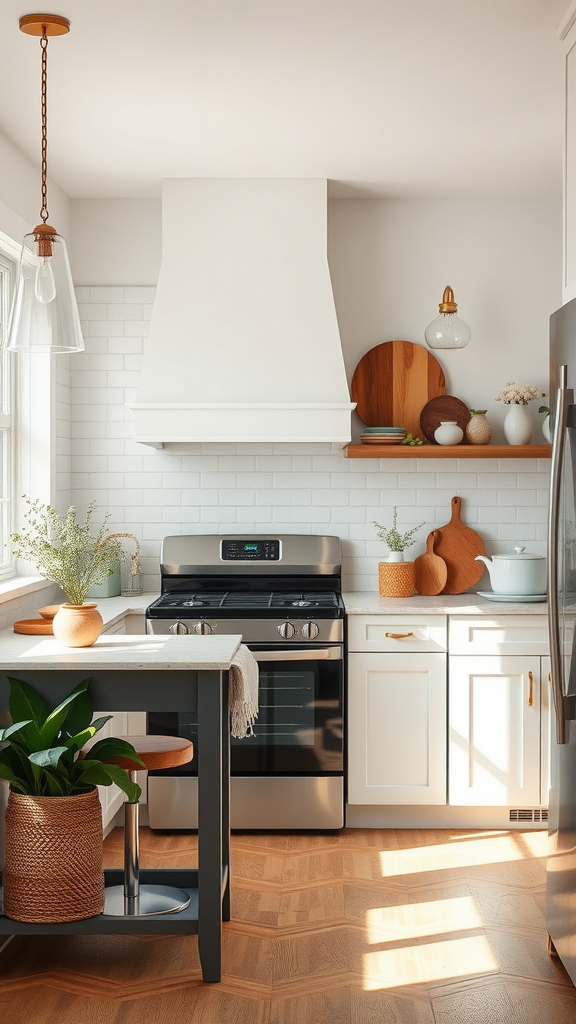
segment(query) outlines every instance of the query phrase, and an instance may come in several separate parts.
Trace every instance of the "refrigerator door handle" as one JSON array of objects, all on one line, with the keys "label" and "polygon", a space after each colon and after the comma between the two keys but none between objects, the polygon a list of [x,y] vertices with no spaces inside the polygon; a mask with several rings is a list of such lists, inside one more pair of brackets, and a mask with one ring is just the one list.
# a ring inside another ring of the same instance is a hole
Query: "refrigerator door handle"
[{"label": "refrigerator door handle", "polygon": [[557,743],[566,744],[566,716],[564,702],[562,663],[562,646],[558,602],[558,575],[559,571],[558,536],[560,509],[561,477],[565,446],[569,407],[574,401],[573,391],[567,388],[567,366],[560,366],[560,388],[558,389],[552,443],[550,497],[548,527],[548,614],[553,704],[555,710]]}]

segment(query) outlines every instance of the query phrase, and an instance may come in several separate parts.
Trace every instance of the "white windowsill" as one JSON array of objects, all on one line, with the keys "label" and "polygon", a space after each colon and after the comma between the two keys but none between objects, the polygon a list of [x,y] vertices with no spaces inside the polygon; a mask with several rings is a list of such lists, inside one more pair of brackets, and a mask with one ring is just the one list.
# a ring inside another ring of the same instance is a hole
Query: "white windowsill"
[{"label": "white windowsill", "polygon": [[52,582],[42,577],[34,576],[20,576],[0,581],[0,604],[39,590],[54,586]]}]

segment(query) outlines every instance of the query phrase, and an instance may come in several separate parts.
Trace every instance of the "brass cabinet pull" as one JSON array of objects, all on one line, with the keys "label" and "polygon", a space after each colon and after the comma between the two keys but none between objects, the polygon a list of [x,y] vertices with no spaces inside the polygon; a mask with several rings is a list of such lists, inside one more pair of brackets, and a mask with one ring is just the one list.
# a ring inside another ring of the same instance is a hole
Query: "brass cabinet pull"
[{"label": "brass cabinet pull", "polygon": [[404,634],[387,632],[384,634],[388,638],[399,639],[406,638],[414,636],[413,632],[403,633]]},{"label": "brass cabinet pull", "polygon": [[529,689],[528,706],[533,707],[533,672],[529,670],[528,674],[529,680]]}]

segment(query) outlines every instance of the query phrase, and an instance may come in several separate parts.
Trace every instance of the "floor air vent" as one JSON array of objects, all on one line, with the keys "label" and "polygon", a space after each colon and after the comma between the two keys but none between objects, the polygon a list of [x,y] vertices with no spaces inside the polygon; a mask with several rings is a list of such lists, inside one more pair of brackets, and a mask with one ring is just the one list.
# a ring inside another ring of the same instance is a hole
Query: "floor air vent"
[{"label": "floor air vent", "polygon": [[509,822],[520,822],[524,821],[529,822],[543,822],[548,821],[548,811],[547,807],[542,809],[511,809],[509,812]]}]

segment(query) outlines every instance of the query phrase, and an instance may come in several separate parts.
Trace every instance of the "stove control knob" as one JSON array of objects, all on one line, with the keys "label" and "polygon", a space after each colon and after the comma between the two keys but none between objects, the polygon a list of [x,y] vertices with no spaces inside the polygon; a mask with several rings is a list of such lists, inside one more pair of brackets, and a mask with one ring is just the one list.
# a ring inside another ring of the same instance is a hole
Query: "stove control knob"
[{"label": "stove control knob", "polygon": [[305,639],[312,640],[318,637],[319,633],[319,626],[315,622],[311,621],[303,624],[302,629],[302,635]]},{"label": "stove control knob", "polygon": [[296,630],[295,626],[291,622],[287,621],[278,625],[277,630],[283,639],[289,639],[295,636]]},{"label": "stove control knob", "polygon": [[185,623],[179,621],[169,626],[168,633],[175,635],[184,635],[189,633],[189,630]]},{"label": "stove control knob", "polygon": [[211,634],[213,630],[211,625],[204,621],[200,621],[194,625],[194,632],[198,635],[206,635]]}]

